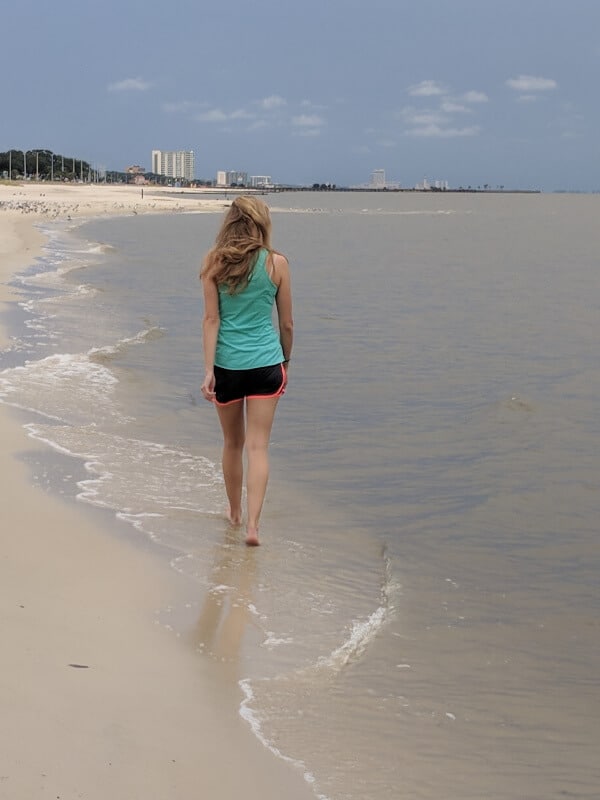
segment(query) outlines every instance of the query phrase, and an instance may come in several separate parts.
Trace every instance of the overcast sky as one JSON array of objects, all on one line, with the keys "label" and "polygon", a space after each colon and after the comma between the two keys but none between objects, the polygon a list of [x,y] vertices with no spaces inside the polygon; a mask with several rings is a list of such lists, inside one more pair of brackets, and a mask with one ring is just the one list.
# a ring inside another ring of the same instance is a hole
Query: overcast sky
[{"label": "overcast sky", "polygon": [[325,181],[347,186],[369,182],[373,169],[385,169],[387,179],[409,187],[424,178],[448,180],[451,186],[486,185],[524,188],[600,190],[600,0],[218,0],[14,0],[0,9],[0,150],[46,148],[116,170],[137,163],[149,169],[151,149],[195,150],[197,177],[213,178],[220,168],[270,175],[275,182],[308,184]]}]

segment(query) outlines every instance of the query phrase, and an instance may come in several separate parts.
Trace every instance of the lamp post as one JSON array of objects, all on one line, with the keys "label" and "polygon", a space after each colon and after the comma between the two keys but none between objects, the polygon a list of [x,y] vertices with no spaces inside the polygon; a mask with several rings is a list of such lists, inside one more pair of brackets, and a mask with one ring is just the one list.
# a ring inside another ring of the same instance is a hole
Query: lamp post
[{"label": "lamp post", "polygon": [[27,180],[27,173],[26,158],[28,153],[33,153],[37,151],[30,150],[28,151],[22,151],[24,156],[24,165],[23,169],[24,173],[24,180]]}]

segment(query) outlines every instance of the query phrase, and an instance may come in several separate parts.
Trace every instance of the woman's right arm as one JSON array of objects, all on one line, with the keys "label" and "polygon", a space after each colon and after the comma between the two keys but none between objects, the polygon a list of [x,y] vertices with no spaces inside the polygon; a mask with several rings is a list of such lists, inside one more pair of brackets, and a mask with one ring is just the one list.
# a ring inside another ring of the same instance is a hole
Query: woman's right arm
[{"label": "woman's right arm", "polygon": [[215,400],[215,392],[214,363],[220,320],[218,298],[218,290],[216,284],[212,278],[205,274],[201,278],[203,288],[204,302],[203,331],[203,347],[205,374],[201,389],[203,396],[210,401]]},{"label": "woman's right arm", "polygon": [[283,357],[285,362],[290,361],[293,344],[293,320],[292,307],[291,284],[289,265],[287,259],[282,254],[274,253],[273,257],[275,282],[277,286],[276,302],[280,339],[283,351]]}]

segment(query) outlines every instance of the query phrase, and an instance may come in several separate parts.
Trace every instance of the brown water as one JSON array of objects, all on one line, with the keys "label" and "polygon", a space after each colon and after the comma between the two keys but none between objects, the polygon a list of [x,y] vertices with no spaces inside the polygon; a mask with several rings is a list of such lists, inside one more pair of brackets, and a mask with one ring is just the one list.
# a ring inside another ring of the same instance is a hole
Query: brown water
[{"label": "brown water", "polygon": [[[249,554],[228,536],[218,515],[222,504],[216,420],[198,396],[200,292],[195,277],[198,254],[209,245],[220,220],[209,216],[121,219],[88,225],[84,237],[116,247],[108,253],[85,255],[77,273],[28,280],[38,297],[30,309],[39,327],[21,341],[40,356],[24,370],[7,369],[0,378],[14,389],[10,399],[61,418],[61,424],[34,422],[35,434],[91,461],[87,499],[111,507],[163,549],[182,576],[189,602],[160,616],[199,649],[199,658],[220,659],[240,686],[241,711],[260,740],[304,771],[318,794],[335,800],[600,798],[600,589],[600,425],[597,408],[600,395],[600,196],[356,194],[278,194],[272,198],[276,245],[292,260],[297,337],[289,391],[282,402],[274,432],[272,477],[264,521],[265,547]],[[40,408],[40,383],[53,387]]]}]

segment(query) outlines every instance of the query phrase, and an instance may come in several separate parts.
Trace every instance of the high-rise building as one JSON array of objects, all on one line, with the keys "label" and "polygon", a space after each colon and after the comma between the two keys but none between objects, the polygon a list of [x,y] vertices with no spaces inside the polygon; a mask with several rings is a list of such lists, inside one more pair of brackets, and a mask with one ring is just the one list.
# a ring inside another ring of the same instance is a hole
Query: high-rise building
[{"label": "high-rise building", "polygon": [[273,184],[271,176],[260,176],[250,176],[250,186],[253,188],[272,188]]},{"label": "high-rise building", "polygon": [[172,151],[152,150],[152,167],[151,171],[156,174],[163,175],[175,179],[195,180],[195,159],[193,151]]},{"label": "high-rise building", "polygon": [[216,185],[220,187],[244,187],[248,185],[248,173],[246,172],[235,170],[231,170],[225,171],[221,170],[217,172],[216,181]]},{"label": "high-rise building", "polygon": [[227,184],[230,186],[246,186],[248,183],[248,174],[247,172],[232,170],[234,171],[228,171],[226,176]]},{"label": "high-rise building", "polygon": [[370,187],[376,189],[381,189],[386,188],[386,184],[385,169],[377,169],[372,172],[371,178],[371,182]]}]

